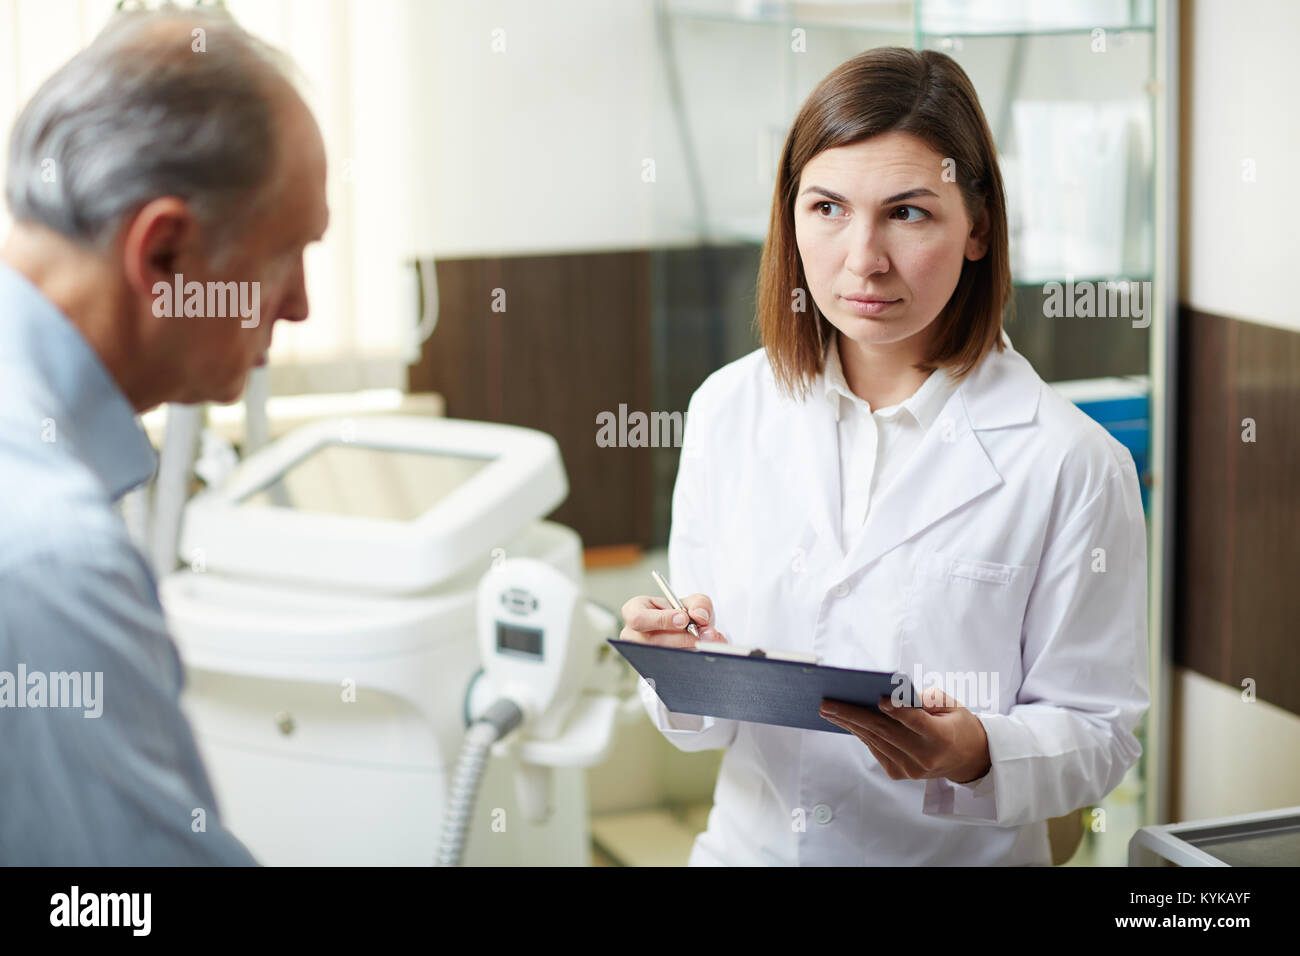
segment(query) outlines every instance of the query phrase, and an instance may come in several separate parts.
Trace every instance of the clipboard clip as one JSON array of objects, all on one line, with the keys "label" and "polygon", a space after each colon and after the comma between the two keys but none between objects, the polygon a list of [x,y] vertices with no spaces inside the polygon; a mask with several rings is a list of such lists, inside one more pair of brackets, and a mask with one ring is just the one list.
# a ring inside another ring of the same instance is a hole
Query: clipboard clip
[{"label": "clipboard clip", "polygon": [[818,665],[822,664],[822,658],[818,655],[786,650],[765,651],[759,647],[752,648],[721,642],[697,641],[694,650],[748,657]]}]

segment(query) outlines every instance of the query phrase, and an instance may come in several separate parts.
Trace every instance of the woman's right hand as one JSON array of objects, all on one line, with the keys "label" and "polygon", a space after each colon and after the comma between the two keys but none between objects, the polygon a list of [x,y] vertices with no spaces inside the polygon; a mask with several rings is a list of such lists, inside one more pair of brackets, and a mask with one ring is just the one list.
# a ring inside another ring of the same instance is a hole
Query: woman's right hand
[{"label": "woman's right hand", "polygon": [[[681,648],[694,648],[697,639],[685,628],[687,621],[685,612],[675,610],[665,598],[642,595],[629,599],[622,608],[624,626],[620,634],[621,640]],[[713,606],[710,598],[702,594],[692,594],[680,600],[699,630],[701,641],[726,642],[726,638],[713,627]]]}]

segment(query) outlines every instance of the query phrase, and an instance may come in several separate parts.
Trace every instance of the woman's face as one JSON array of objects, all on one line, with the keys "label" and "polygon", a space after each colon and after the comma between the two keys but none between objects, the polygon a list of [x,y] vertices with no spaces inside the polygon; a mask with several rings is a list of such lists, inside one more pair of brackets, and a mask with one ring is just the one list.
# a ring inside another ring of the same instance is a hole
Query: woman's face
[{"label": "woman's face", "polygon": [[905,352],[911,362],[926,351],[928,329],[956,288],[964,258],[979,259],[987,249],[987,236],[976,236],[954,177],[966,171],[956,170],[922,140],[907,133],[888,132],[854,144],[826,150],[809,161],[801,172],[794,212],[796,242],[811,295],[823,314],[844,336],[868,348]]}]

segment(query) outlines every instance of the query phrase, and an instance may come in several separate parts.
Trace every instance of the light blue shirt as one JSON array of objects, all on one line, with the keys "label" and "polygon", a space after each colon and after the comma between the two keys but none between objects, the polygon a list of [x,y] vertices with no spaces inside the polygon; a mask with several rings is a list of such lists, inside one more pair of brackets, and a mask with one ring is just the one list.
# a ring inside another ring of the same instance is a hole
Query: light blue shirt
[{"label": "light blue shirt", "polygon": [[128,401],[78,330],[22,276],[0,262],[0,864],[111,865],[256,864],[246,848],[223,826],[190,726],[178,703],[184,676],[176,646],[167,632],[152,573],[113,507],[115,500],[152,476],[158,460]]}]

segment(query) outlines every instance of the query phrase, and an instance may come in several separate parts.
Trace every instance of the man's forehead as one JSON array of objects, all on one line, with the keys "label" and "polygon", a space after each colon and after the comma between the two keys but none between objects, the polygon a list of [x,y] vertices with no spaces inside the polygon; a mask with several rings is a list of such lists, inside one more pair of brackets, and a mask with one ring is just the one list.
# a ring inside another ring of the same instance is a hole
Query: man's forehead
[{"label": "man's forehead", "polygon": [[281,131],[284,148],[282,172],[283,179],[282,202],[288,215],[284,224],[286,230],[301,234],[308,241],[318,238],[328,225],[329,213],[325,192],[326,182],[326,160],[322,138],[313,116],[301,100],[295,98],[295,102],[284,105],[285,114]]}]

